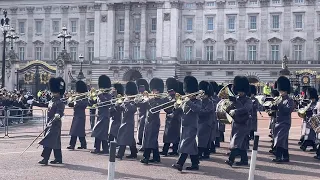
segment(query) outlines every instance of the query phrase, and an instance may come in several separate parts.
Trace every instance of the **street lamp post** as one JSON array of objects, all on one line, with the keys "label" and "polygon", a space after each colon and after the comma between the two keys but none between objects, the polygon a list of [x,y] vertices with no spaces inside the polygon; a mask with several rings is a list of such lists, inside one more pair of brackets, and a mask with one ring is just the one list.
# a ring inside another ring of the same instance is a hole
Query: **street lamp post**
[{"label": "street lamp post", "polygon": [[18,74],[19,76],[18,72],[19,73],[17,69],[15,70],[16,78],[16,89],[19,90],[19,79]]},{"label": "street lamp post", "polygon": [[7,38],[11,40],[11,49],[12,51],[14,47],[13,46],[14,41],[18,39],[20,37],[16,35],[15,30],[16,29],[12,28],[10,30],[10,34],[7,35]]},{"label": "street lamp post", "polygon": [[67,32],[67,28],[68,27],[64,26],[63,25],[62,32],[59,33],[58,38],[61,39],[62,39],[63,43],[63,50],[66,50],[66,40],[71,39],[72,35],[71,37],[70,33]]},{"label": "street lamp post", "polygon": [[83,59],[84,61],[84,57],[81,53],[79,56],[80,68],[79,75],[78,73],[77,79],[81,80],[84,79],[85,79],[82,69]]},{"label": "street lamp post", "polygon": [[7,12],[5,9],[3,12],[4,16],[5,17],[1,19],[1,23],[3,34],[4,39],[3,44],[2,67],[2,87],[5,87],[5,65],[6,51],[5,53],[6,49],[6,42],[7,34],[10,29],[9,23],[10,19],[7,16]]}]

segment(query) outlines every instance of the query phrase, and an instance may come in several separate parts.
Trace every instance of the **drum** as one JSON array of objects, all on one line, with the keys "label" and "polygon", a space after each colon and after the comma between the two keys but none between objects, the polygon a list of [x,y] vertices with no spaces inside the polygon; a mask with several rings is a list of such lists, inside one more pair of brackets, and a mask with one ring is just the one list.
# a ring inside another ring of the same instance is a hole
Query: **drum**
[{"label": "drum", "polygon": [[314,116],[309,119],[309,123],[312,128],[316,133],[320,133],[320,115],[316,115]]},{"label": "drum", "polygon": [[233,119],[225,110],[233,103],[228,99],[222,99],[222,101],[221,99],[217,105],[216,110],[217,119],[223,123],[227,124],[231,124],[233,120]]}]

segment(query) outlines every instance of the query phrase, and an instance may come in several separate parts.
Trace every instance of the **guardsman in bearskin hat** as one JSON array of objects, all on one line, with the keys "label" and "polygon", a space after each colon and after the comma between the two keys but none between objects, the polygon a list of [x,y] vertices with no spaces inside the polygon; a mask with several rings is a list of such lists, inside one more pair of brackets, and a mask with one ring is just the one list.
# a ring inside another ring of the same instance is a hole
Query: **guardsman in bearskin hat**
[{"label": "guardsman in bearskin hat", "polygon": [[247,95],[250,91],[250,87],[248,79],[244,76],[236,76],[234,79],[233,88],[233,92],[237,95],[236,97],[230,96],[229,99],[233,102],[231,106],[227,107],[226,111],[229,115],[233,117],[232,127],[231,134],[230,149],[231,151],[229,155],[229,159],[225,163],[231,166],[233,165],[235,160],[236,156],[241,155],[241,161],[236,163],[238,165],[248,165],[248,161],[247,150],[249,147],[249,140],[250,126],[249,122],[252,109],[252,101]]},{"label": "guardsman in bearskin hat", "polygon": [[316,151],[316,143],[315,145],[316,137],[316,133],[312,128],[309,123],[308,124],[310,118],[315,115],[317,115],[317,111],[316,106],[319,99],[318,96],[317,90],[314,88],[311,87],[307,89],[306,94],[306,98],[310,101],[308,105],[306,105],[310,107],[308,109],[306,112],[305,118],[303,119],[306,124],[306,126],[305,128],[303,133],[304,137],[300,147],[301,150],[306,151],[307,147],[309,146],[313,148],[312,151]]},{"label": "guardsman in bearskin hat", "polygon": [[201,100],[197,99],[195,95],[190,95],[199,91],[198,86],[198,82],[196,78],[192,76],[185,76],[183,85],[185,93],[190,96],[185,97],[182,104],[175,104],[175,108],[177,109],[181,108],[183,112],[181,120],[181,138],[179,144],[179,153],[181,153],[178,160],[172,167],[182,172],[183,167],[189,154],[191,160],[192,166],[185,168],[188,170],[199,170],[199,161],[197,141],[196,139],[198,126],[199,114],[201,110],[202,104]]},{"label": "guardsman in bearskin hat", "polygon": [[255,97],[257,94],[257,90],[255,85],[250,85],[250,91],[251,97],[250,97],[253,103],[252,109],[251,120],[251,127],[250,136],[250,140],[253,140],[254,138],[254,132],[257,132],[258,124],[258,119],[257,114],[259,106],[259,102]]},{"label": "guardsman in bearskin hat", "polygon": [[217,120],[216,113],[216,107],[220,100],[220,99],[217,95],[219,92],[219,88],[218,84],[214,81],[211,81],[210,84],[212,88],[212,97],[211,97],[213,104],[213,114],[212,119],[213,117],[212,124],[211,143],[210,148],[210,152],[212,153],[216,153],[216,147],[220,147],[220,136],[223,141],[224,138],[225,124]]},{"label": "guardsman in bearskin hat", "polygon": [[[177,111],[172,111],[174,110],[173,106],[172,108],[168,108],[164,110],[166,113],[166,115],[165,128],[163,136],[163,144],[164,142],[163,148],[161,153],[162,155],[166,156],[168,155],[168,151],[171,143],[173,144],[173,152],[177,152],[180,135],[180,113]],[[175,99],[175,95],[178,90],[178,82],[175,78],[169,77],[166,81],[167,92],[172,100]]]},{"label": "guardsman in bearskin hat", "polygon": [[277,81],[277,88],[279,92],[280,96],[274,102],[271,108],[271,110],[277,111],[276,112],[275,124],[274,131],[274,145],[276,158],[271,161],[275,162],[289,162],[288,141],[289,136],[289,132],[291,125],[291,114],[294,108],[294,102],[289,96],[291,90],[291,86],[290,81],[287,77],[283,76],[280,76]]},{"label": "guardsman in bearskin hat", "polygon": [[94,126],[95,125],[96,113],[96,108],[94,106],[96,105],[97,101],[96,90],[93,88],[91,88],[90,93],[90,97],[88,101],[89,101],[88,107],[90,110],[90,125],[92,131]]},{"label": "guardsman in bearskin hat", "polygon": [[[138,122],[137,130],[138,142],[137,144],[140,145],[142,145],[143,134],[144,130],[145,121],[147,110],[146,104],[137,104],[138,106],[139,115]],[[141,79],[136,80],[136,82],[138,89],[139,93],[142,94],[146,91],[146,92],[150,93],[149,85],[147,81],[146,80],[141,78]]]},{"label": "guardsman in bearskin hat", "polygon": [[206,81],[201,81],[199,84],[199,89],[204,91],[204,95],[202,97],[202,107],[199,114],[198,129],[197,135],[198,139],[198,151],[199,159],[209,159],[211,142],[211,135],[213,127],[212,125],[214,111],[214,105],[212,99],[213,92],[212,87],[210,83]]},{"label": "guardsman in bearskin hat", "polygon": [[[270,118],[270,122],[269,126],[270,132],[269,136],[272,140],[270,141],[272,142],[271,149],[269,152],[272,154],[275,154],[275,150],[273,146],[274,142],[274,134],[275,118],[275,113],[268,113],[271,119]],[[274,98],[274,99],[278,97],[280,95],[278,90],[274,89],[273,89],[271,93],[272,98]]]},{"label": "guardsman in bearskin hat", "polygon": [[44,138],[38,143],[44,147],[42,153],[43,160],[37,162],[40,164],[47,165],[52,151],[53,149],[55,159],[49,163],[54,164],[62,164],[61,137],[61,129],[62,123],[61,119],[64,114],[65,105],[61,99],[61,98],[65,92],[66,85],[62,78],[58,77],[59,78],[51,78],[49,81],[49,85],[53,98],[46,104],[42,104],[38,102],[31,102],[34,100],[29,100],[28,104],[32,104],[35,106],[48,107],[47,117],[47,125]]},{"label": "guardsman in bearskin hat", "polygon": [[[77,138],[78,136],[81,146],[77,148],[79,149],[87,149],[87,145],[85,137],[86,136],[85,129],[86,115],[85,111],[88,104],[88,99],[84,97],[88,96],[87,95],[83,95],[78,97],[68,104],[69,106],[74,108],[74,115],[71,127],[70,132],[71,137],[68,149],[74,150],[76,144]],[[82,81],[77,81],[76,84],[76,92],[80,94],[87,93],[87,85]],[[78,98],[82,100],[77,100]]]},{"label": "guardsman in bearskin hat", "polygon": [[[144,150],[144,155],[143,153],[144,158],[139,162],[146,164],[150,162],[160,162],[160,156],[159,151],[158,138],[160,126],[160,112],[155,113],[151,113],[148,109],[146,119],[143,140],[142,147]],[[164,89],[164,83],[162,79],[157,78],[153,78],[150,82],[150,88],[153,94],[157,95],[155,94],[163,93]],[[149,109],[160,105],[164,103],[166,101],[160,96],[156,96],[153,98],[151,98],[142,102],[147,104],[147,108]],[[149,160],[151,152],[153,152],[153,159]]]},{"label": "guardsman in bearskin hat", "polygon": [[[108,138],[109,138],[108,134],[109,130],[110,114],[110,106],[106,106],[106,104],[111,103],[112,95],[109,93],[111,89],[111,81],[109,77],[105,75],[101,75],[98,80],[99,91],[97,101],[99,107],[99,104],[104,104],[98,108],[98,117],[97,122],[94,128],[91,137],[95,137],[95,141],[94,145],[95,149],[90,153],[97,154],[101,153],[104,154],[108,154],[109,152]],[[103,150],[101,152],[101,142],[102,144],[102,148]]]},{"label": "guardsman in bearskin hat", "polygon": [[123,113],[123,117],[121,123],[121,125],[118,132],[117,141],[119,148],[117,155],[117,159],[118,158],[122,159],[124,155],[126,147],[127,146],[131,147],[130,148],[131,153],[128,157],[127,155],[126,158],[137,158],[137,152],[136,143],[134,135],[135,119],[135,114],[137,110],[137,107],[134,101],[134,97],[131,97],[138,94],[137,84],[131,81],[126,84],[125,92],[126,96],[131,96],[130,98],[126,97],[123,102],[117,102],[115,106],[117,106],[121,109]]},{"label": "guardsman in bearskin hat", "polygon": [[[111,106],[110,111],[111,122],[109,138],[109,142],[114,141],[116,138],[118,134],[119,129],[121,124],[122,114],[122,108],[121,110],[120,106]],[[113,96],[113,98],[119,98],[124,96],[124,89],[123,85],[119,83],[116,83],[112,85],[115,89]]]}]

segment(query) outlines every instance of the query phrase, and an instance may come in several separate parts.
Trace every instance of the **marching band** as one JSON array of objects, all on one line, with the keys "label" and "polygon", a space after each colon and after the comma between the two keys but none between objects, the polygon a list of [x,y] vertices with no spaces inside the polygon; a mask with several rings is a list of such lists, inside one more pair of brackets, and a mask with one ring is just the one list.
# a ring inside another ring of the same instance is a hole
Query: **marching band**
[{"label": "marching band", "polygon": [[[126,145],[130,147],[130,154],[126,158],[136,159],[138,152],[137,145],[142,145],[140,150],[143,151],[143,158],[139,161],[144,164],[161,162],[160,155],[167,156],[179,156],[176,163],[171,166],[181,172],[188,156],[190,156],[192,164],[187,170],[199,170],[199,160],[210,158],[210,154],[216,152],[216,147],[220,147],[220,142],[224,142],[225,124],[231,124],[230,150],[229,157],[225,162],[228,166],[248,166],[248,160],[247,151],[255,133],[258,129],[258,113],[261,105],[270,117],[270,135],[272,142],[270,153],[275,155],[274,163],[284,163],[289,162],[289,153],[288,142],[291,123],[291,114],[295,109],[295,100],[290,96],[291,86],[289,79],[283,76],[279,77],[276,82],[276,90],[271,90],[272,97],[266,97],[262,100],[257,95],[257,90],[255,86],[249,84],[247,77],[241,76],[236,76],[231,84],[220,86],[215,82],[202,81],[198,83],[197,78],[187,75],[182,83],[174,78],[168,78],[165,83],[160,78],[153,78],[149,83],[144,79],[140,79],[135,82],[130,81],[124,87],[120,84],[111,85],[111,79],[107,76],[102,74],[99,78],[99,90],[92,89],[88,92],[85,82],[78,81],[76,85],[77,95],[68,99],[68,105],[74,108],[74,115],[70,133],[71,139],[68,149],[73,150],[78,136],[81,146],[77,149],[86,149],[87,145],[85,137],[85,110],[87,106],[98,110],[97,121],[93,128],[91,136],[95,138],[94,149],[91,153],[98,154],[109,154],[109,141],[116,141],[119,147],[116,157],[122,161],[125,154]],[[48,109],[48,123],[44,139],[39,143],[45,147],[42,154],[43,159],[39,163],[47,166],[52,148],[56,159],[50,163],[62,163],[61,144],[61,119],[63,115],[64,105],[61,97],[64,93],[65,89],[64,81],[60,78],[52,78],[49,84],[53,97],[46,105]],[[302,138],[299,147],[304,151],[310,146],[316,153],[315,158],[320,160],[320,149],[319,145],[320,135],[320,106],[316,89],[309,88],[303,101],[299,101],[299,113],[303,119]],[[162,151],[160,153],[158,139],[160,127],[160,113],[163,109],[166,114]],[[137,143],[134,132],[135,124],[135,115],[138,111]],[[29,104],[36,106],[45,106],[42,104],[29,99]],[[234,161],[237,156],[241,157],[240,163]],[[168,151],[172,143],[172,152]],[[91,94],[95,92],[96,100]],[[163,92],[166,84],[167,92]]]}]

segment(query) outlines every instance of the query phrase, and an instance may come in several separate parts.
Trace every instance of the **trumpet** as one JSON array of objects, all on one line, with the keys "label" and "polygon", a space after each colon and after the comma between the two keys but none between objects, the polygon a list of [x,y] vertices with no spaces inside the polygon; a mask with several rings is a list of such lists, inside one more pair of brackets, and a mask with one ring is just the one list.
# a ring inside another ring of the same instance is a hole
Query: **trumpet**
[{"label": "trumpet", "polygon": [[282,96],[279,96],[273,99],[274,100],[264,102],[263,107],[265,107],[266,110],[265,110],[268,114],[270,116],[274,116],[275,110],[271,110],[272,107],[274,106],[278,106],[278,105],[282,100]]},{"label": "trumpet", "polygon": [[306,112],[310,109],[312,102],[312,101],[304,107],[299,109],[298,110],[297,112],[299,117],[301,118],[305,118],[306,116]]}]

